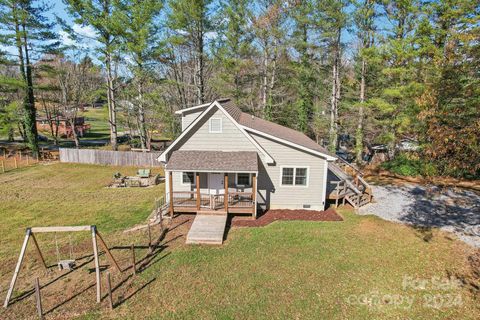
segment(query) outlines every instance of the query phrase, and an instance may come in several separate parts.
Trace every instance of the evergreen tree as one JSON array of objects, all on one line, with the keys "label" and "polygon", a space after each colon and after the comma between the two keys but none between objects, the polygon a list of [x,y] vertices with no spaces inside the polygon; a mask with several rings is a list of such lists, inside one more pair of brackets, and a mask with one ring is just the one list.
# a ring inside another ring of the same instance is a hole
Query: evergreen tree
[{"label": "evergreen tree", "polygon": [[[105,66],[106,72],[106,83],[107,101],[109,114],[110,136],[110,142],[113,150],[117,150],[117,100],[117,77],[114,70],[114,57],[118,54],[119,36],[123,28],[118,17],[119,13],[118,2],[113,0],[64,0],[68,11],[74,18],[76,23],[91,26],[96,32],[95,40],[101,45],[98,49],[101,59]],[[78,38],[73,30],[66,22],[62,21],[63,28],[74,38]]]},{"label": "evergreen tree", "polygon": [[126,54],[132,59],[128,65],[136,88],[136,98],[134,102],[136,109],[141,146],[142,149],[149,149],[150,143],[150,138],[147,132],[145,114],[146,110],[145,85],[152,74],[159,48],[157,47],[159,42],[158,36],[159,28],[156,20],[163,6],[162,3],[156,0],[124,0],[118,12],[118,17],[123,27],[123,32],[121,32],[123,48]]},{"label": "evergreen tree", "polygon": [[177,38],[181,43],[186,44],[190,47],[195,63],[193,79],[194,85],[196,89],[196,101],[199,105],[205,102],[205,65],[206,57],[205,50],[207,39],[207,34],[213,31],[211,20],[212,13],[209,7],[211,0],[173,0],[169,2],[170,10],[167,23],[170,29],[177,34]]},{"label": "evergreen tree", "polygon": [[57,42],[51,42],[57,37],[52,31],[53,25],[44,15],[51,8],[44,4],[29,0],[0,0],[0,42],[3,46],[16,48],[16,61],[22,81],[21,87],[24,92],[23,104],[24,114],[24,122],[23,127],[28,146],[34,155],[38,155],[39,150],[38,145],[38,135],[36,125],[36,109],[35,105],[33,61],[34,57],[32,51],[36,54],[40,54],[53,51],[58,44]]},{"label": "evergreen tree", "polygon": [[346,10],[348,4],[348,0],[319,0],[314,2],[314,14],[316,27],[329,51],[329,61],[331,68],[331,89],[330,105],[329,144],[329,150],[335,153],[338,143],[338,136],[339,128],[338,119],[339,105],[341,97],[341,70],[342,46],[341,37],[348,24],[348,17]]},{"label": "evergreen tree", "polygon": [[288,17],[287,13],[290,9],[290,3],[277,0],[261,0],[258,4],[258,12],[253,19],[253,31],[261,52],[260,67],[259,65],[260,75],[260,94],[261,98],[260,105],[262,109],[264,118],[271,121],[275,120],[282,110],[278,110],[281,93],[276,91],[280,71],[282,63],[278,61],[290,62],[286,50],[286,36],[287,32],[285,23]]},{"label": "evergreen tree", "polygon": [[319,89],[315,88],[316,80],[314,75],[315,71],[313,65],[313,56],[311,50],[311,44],[310,35],[311,23],[312,5],[310,1],[301,1],[292,11],[294,23],[293,37],[293,46],[299,56],[298,61],[293,65],[296,72],[296,80],[298,95],[295,103],[298,114],[298,120],[297,129],[308,135],[311,131],[311,126],[314,114],[314,91]]},{"label": "evergreen tree", "polygon": [[419,54],[423,65],[420,69],[423,73],[424,90],[418,101],[420,108],[419,118],[425,125],[423,129],[424,154],[426,158],[434,163],[440,174],[471,178],[480,177],[480,76],[478,72],[480,68],[480,47],[478,41],[480,37],[480,6],[474,2],[461,0],[441,0],[426,4],[428,11],[416,33],[419,40]]},{"label": "evergreen tree", "polygon": [[417,57],[415,29],[418,15],[418,0],[385,0],[382,4],[387,18],[392,26],[387,33],[381,44],[381,52],[384,65],[382,72],[384,79],[384,86],[380,97],[373,102],[378,111],[378,120],[382,130],[378,141],[389,145],[390,157],[394,156],[396,144],[400,136],[413,136],[416,124],[413,120],[417,109],[415,101],[422,89],[418,78],[416,58]]},{"label": "evergreen tree", "polygon": [[354,15],[354,20],[359,42],[358,60],[360,77],[357,126],[355,134],[355,154],[357,163],[362,163],[362,154],[364,147],[363,143],[364,137],[364,122],[367,97],[368,58],[371,53],[370,49],[374,42],[374,38],[376,30],[375,23],[376,14],[375,11],[375,0],[361,0],[361,1],[354,3],[356,8]]},{"label": "evergreen tree", "polygon": [[251,57],[254,56],[254,49],[252,44],[253,34],[249,25],[249,18],[252,14],[248,5],[250,1],[244,0],[227,0],[222,2],[222,8],[218,14],[218,34],[215,51],[215,57],[222,71],[216,75],[219,79],[217,87],[222,96],[231,97],[235,100],[238,105],[244,105],[247,97],[246,86],[251,78],[252,66]]}]

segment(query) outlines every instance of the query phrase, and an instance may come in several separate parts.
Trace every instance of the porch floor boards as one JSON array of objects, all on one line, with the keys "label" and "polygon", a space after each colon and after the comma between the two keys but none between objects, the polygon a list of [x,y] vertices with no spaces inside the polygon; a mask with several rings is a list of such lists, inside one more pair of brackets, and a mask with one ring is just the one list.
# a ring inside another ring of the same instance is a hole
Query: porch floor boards
[{"label": "porch floor boards", "polygon": [[186,244],[222,244],[227,220],[227,215],[211,215],[197,214],[189,231],[187,235]]}]

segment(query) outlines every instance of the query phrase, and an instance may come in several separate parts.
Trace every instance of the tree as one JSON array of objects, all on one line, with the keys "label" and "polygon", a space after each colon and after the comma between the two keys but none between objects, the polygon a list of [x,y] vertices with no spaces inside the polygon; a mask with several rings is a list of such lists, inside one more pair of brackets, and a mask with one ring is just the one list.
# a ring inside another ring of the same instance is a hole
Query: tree
[{"label": "tree", "polygon": [[480,47],[478,41],[480,33],[480,7],[473,2],[458,0],[450,1],[442,0],[428,4],[429,15],[423,19],[416,33],[419,38],[419,51],[423,65],[425,89],[417,100],[420,107],[419,120],[425,124],[423,137],[425,158],[433,162],[440,174],[460,177],[473,178],[480,176],[480,91],[479,87],[480,77],[478,72],[480,65]]},{"label": "tree", "polygon": [[55,60],[60,58],[56,56],[45,56],[36,64],[37,72],[36,87],[38,88],[36,96],[40,104],[40,108],[43,112],[50,129],[50,134],[54,141],[54,145],[58,145],[59,141],[58,133],[59,134],[60,117],[62,116],[60,108],[61,106],[57,96],[58,86],[56,82],[57,71],[54,67]]},{"label": "tree", "polygon": [[314,5],[315,9],[316,26],[319,31],[327,47],[330,48],[329,53],[331,69],[331,83],[330,112],[329,139],[329,150],[335,153],[338,143],[338,112],[341,95],[340,68],[341,70],[341,48],[342,50],[341,36],[346,27],[348,22],[347,15],[345,11],[348,4],[347,0],[323,0],[321,1],[316,1]]},{"label": "tree", "polygon": [[[90,40],[96,40],[99,44],[98,52],[100,53],[100,58],[105,65],[106,75],[106,80],[107,102],[109,114],[110,136],[110,142],[113,150],[117,150],[117,136],[118,136],[116,107],[117,99],[117,76],[114,67],[114,61],[115,57],[118,53],[119,37],[123,28],[118,18],[119,14],[118,2],[110,0],[64,0],[68,11],[74,18],[75,23],[91,26],[96,32],[95,38]],[[74,39],[78,37],[72,28],[68,26],[66,22],[62,21],[63,27]]]},{"label": "tree", "polygon": [[145,98],[145,86],[148,79],[152,74],[156,58],[160,49],[157,47],[158,43],[158,29],[156,20],[162,8],[162,3],[155,0],[126,0],[122,4],[118,13],[121,24],[124,28],[121,34],[124,52],[132,59],[128,65],[136,87],[137,95],[133,103],[135,107],[137,115],[141,148],[145,150],[150,148],[150,137],[147,133],[145,114],[146,103]]},{"label": "tree", "polygon": [[263,113],[263,117],[268,120],[274,120],[275,116],[274,103],[274,89],[277,81],[279,66],[278,61],[284,47],[284,43],[285,35],[283,25],[286,17],[285,12],[288,5],[281,1],[277,0],[261,0],[259,4],[260,9],[258,14],[253,20],[253,29],[262,53],[260,72],[261,72],[261,106]]},{"label": "tree", "polygon": [[36,113],[34,89],[33,60],[32,53],[40,53],[51,52],[59,43],[51,41],[57,37],[52,31],[54,25],[45,17],[45,13],[49,11],[50,7],[42,3],[36,3],[30,0],[0,0],[0,43],[7,47],[15,47],[17,52],[16,57],[16,61],[23,84],[24,96],[23,100],[24,116],[23,126],[28,145],[34,155],[38,155],[39,150],[38,145],[38,135],[36,125]]},{"label": "tree", "polygon": [[191,49],[195,65],[193,77],[193,83],[195,87],[196,103],[201,104],[205,102],[205,62],[206,58],[205,49],[208,33],[213,31],[210,17],[212,13],[209,8],[211,0],[173,0],[169,1],[170,11],[168,18],[167,24],[172,31],[176,34],[176,41],[182,44],[186,44]]},{"label": "tree", "polygon": [[358,108],[358,117],[357,126],[355,134],[355,150],[357,163],[362,163],[362,154],[364,147],[363,143],[364,137],[364,115],[367,97],[367,90],[368,56],[370,52],[370,48],[374,43],[374,36],[376,31],[375,22],[376,15],[375,10],[375,0],[362,0],[355,4],[356,8],[354,16],[355,25],[359,42],[359,46],[358,55],[360,67],[360,82]]},{"label": "tree", "polygon": [[217,23],[218,27],[218,36],[216,40],[215,55],[214,57],[220,70],[216,75],[217,81],[216,88],[221,94],[221,96],[232,97],[238,105],[244,105],[248,96],[247,87],[254,71],[254,65],[251,60],[255,53],[252,45],[253,35],[249,22],[252,13],[249,7],[249,1],[243,0],[228,0],[222,2],[222,8],[218,13]]},{"label": "tree", "polygon": [[417,55],[415,30],[419,9],[417,0],[395,1],[388,0],[382,3],[386,17],[392,26],[380,44],[381,48],[383,63],[382,73],[384,77],[383,91],[373,105],[378,111],[377,120],[382,129],[379,138],[379,142],[388,144],[391,158],[394,156],[396,143],[399,139],[399,135],[408,136],[415,131],[416,122],[412,121],[415,116],[417,107],[415,100],[422,91],[416,60]]}]

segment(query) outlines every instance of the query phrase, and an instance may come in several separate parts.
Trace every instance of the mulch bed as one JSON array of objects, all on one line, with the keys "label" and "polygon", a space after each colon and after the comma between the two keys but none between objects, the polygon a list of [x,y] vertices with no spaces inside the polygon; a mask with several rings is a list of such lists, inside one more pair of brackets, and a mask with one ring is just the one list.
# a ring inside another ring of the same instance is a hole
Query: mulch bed
[{"label": "mulch bed", "polygon": [[293,220],[308,221],[343,221],[343,218],[332,208],[330,208],[325,211],[301,210],[293,210],[279,209],[267,211],[255,220],[247,219],[243,217],[236,216],[232,218],[231,225],[233,227],[258,227],[265,226],[275,221],[289,221]]}]

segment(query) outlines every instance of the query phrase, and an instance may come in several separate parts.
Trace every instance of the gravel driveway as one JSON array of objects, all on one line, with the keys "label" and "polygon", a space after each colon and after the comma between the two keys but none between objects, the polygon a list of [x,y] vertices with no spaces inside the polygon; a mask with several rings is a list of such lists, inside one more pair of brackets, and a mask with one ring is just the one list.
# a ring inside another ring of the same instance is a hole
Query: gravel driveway
[{"label": "gravel driveway", "polygon": [[480,194],[468,190],[448,188],[443,189],[435,186],[424,186],[409,184],[410,185],[398,186],[389,185],[385,186],[373,186],[373,192],[376,203],[369,204],[359,209],[359,214],[373,214],[387,220],[423,227],[434,227],[453,232],[462,240],[475,247],[480,248]]}]

